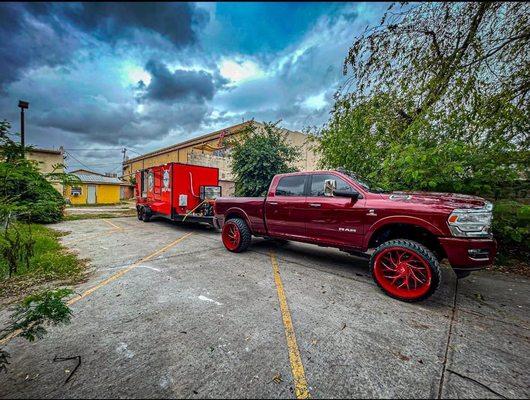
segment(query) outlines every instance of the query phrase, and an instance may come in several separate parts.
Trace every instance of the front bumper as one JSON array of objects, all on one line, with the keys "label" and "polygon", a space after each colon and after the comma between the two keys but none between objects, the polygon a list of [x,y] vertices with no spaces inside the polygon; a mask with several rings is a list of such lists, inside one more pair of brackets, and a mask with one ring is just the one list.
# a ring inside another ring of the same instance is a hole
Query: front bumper
[{"label": "front bumper", "polygon": [[481,269],[493,263],[497,250],[497,242],[493,239],[474,239],[452,238],[440,238],[440,243],[443,248],[452,267],[456,269],[469,270],[474,270]]}]

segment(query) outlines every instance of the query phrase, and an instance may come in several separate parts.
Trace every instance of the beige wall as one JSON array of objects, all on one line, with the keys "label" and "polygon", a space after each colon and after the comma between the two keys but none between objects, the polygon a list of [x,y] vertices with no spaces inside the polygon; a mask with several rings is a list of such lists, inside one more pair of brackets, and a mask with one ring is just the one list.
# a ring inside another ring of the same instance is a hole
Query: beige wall
[{"label": "beige wall", "polygon": [[295,164],[296,168],[301,171],[309,171],[317,169],[318,159],[317,153],[313,149],[314,144],[311,141],[308,135],[299,132],[283,130],[286,134],[287,141],[294,146],[299,148],[301,153],[299,159]]},{"label": "beige wall", "polygon": [[235,192],[235,183],[234,181],[230,181],[220,180],[219,182],[219,186],[221,186],[221,192],[222,196],[234,196]]},{"label": "beige wall", "polygon": [[[124,165],[123,172],[123,179],[128,181],[135,172],[142,169],[171,162],[176,162],[215,167],[219,168],[219,179],[226,181],[233,181],[234,179],[231,169],[231,161],[229,155],[229,149],[220,152],[225,154],[221,155],[206,149],[205,150],[197,149],[198,143],[192,143],[188,146],[180,149],[171,150],[164,153],[147,157],[145,159],[129,162]],[[300,132],[284,130],[287,141],[300,149],[301,153],[299,160],[294,165],[298,170],[305,171],[317,169],[318,156],[312,149],[312,145],[308,136]],[[208,145],[216,148],[219,141],[218,133],[214,133],[211,138],[207,137],[203,139],[200,143],[204,148]],[[223,190],[223,196],[234,189]],[[238,133],[236,133],[229,138],[232,139],[237,137]],[[259,130],[262,124],[256,124]]]},{"label": "beige wall", "polygon": [[[62,167],[54,171],[53,165],[62,164],[64,163],[63,155],[49,152],[39,151],[35,149],[32,151],[26,151],[26,157],[28,160],[37,161],[39,170],[43,174],[55,172],[62,173],[65,171]],[[63,185],[56,183],[51,184],[63,195]]]}]

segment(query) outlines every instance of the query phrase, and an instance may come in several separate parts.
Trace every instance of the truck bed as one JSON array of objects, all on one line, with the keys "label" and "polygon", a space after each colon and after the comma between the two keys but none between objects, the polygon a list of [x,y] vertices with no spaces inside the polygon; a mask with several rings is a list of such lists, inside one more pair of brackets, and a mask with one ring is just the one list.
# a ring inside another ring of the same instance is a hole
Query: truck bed
[{"label": "truck bed", "polygon": [[215,212],[221,226],[224,222],[224,219],[237,215],[238,216],[249,222],[249,227],[254,235],[266,235],[267,232],[264,220],[264,207],[265,197],[221,197],[216,200],[215,205]]}]

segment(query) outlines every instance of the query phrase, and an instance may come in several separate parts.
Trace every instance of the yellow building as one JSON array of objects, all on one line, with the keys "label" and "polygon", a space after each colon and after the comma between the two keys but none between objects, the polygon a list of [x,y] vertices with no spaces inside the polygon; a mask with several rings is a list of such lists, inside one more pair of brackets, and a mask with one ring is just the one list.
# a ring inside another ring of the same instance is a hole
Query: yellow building
[{"label": "yellow building", "polygon": [[[235,187],[234,178],[231,169],[230,149],[226,144],[228,139],[233,139],[243,132],[252,121],[248,121],[204,135],[127,160],[123,161],[123,179],[129,181],[136,171],[170,162],[178,162],[219,168],[219,177],[223,195],[228,196],[233,195]],[[307,135],[302,133],[283,129],[287,142],[299,148],[301,152],[300,159],[293,165],[298,169],[303,171],[312,170],[317,167],[318,158]],[[263,129],[263,123],[253,122],[258,129]]]},{"label": "yellow building", "polygon": [[76,170],[71,173],[77,176],[80,180],[79,184],[65,187],[65,197],[69,200],[72,205],[97,204],[115,204],[120,202],[121,195],[123,186],[130,186],[130,184],[122,181],[116,177],[107,176],[86,170]]},{"label": "yellow building", "polygon": [[[35,161],[37,163],[39,171],[43,174],[48,174],[53,172],[60,173],[64,173],[64,160],[63,151],[62,147],[57,150],[33,148],[25,152],[25,157],[29,160]],[[63,192],[63,187],[61,183],[52,182],[52,186],[62,194]]]}]

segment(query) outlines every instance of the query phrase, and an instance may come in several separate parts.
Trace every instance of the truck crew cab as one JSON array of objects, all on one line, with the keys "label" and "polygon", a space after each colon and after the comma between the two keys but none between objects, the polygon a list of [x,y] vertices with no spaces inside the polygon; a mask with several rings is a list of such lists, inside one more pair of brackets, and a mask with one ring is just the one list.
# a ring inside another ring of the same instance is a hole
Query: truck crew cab
[{"label": "truck crew cab", "polygon": [[490,232],[492,217],[492,204],[479,197],[457,194],[421,192],[397,192],[387,193],[373,189],[346,170],[305,172],[275,175],[265,198],[218,198],[215,203],[215,212],[214,224],[222,229],[222,239],[225,247],[232,252],[243,252],[250,244],[252,235],[271,238],[304,242],[335,248],[354,254],[361,252],[370,254],[370,271],[375,281],[382,290],[392,297],[409,302],[422,300],[432,295],[441,283],[440,260],[447,258],[458,277],[465,277],[472,271],[481,269],[492,263],[496,253],[496,243]]}]

